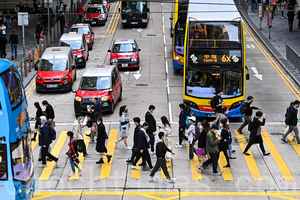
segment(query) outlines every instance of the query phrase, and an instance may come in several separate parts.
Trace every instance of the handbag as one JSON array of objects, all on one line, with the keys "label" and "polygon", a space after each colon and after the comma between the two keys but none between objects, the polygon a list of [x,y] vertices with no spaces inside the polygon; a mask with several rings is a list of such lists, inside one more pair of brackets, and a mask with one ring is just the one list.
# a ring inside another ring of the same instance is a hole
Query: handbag
[{"label": "handbag", "polygon": [[77,140],[76,143],[77,151],[81,153],[83,152],[83,147],[82,140]]},{"label": "handbag", "polygon": [[196,154],[199,158],[200,157],[205,155],[205,149],[203,148],[197,148],[196,150]]}]

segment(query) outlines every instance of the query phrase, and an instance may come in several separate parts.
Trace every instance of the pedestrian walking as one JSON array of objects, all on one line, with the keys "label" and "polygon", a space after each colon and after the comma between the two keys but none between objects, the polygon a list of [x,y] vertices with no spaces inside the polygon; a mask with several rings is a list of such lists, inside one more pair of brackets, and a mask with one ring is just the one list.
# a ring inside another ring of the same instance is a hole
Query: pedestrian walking
[{"label": "pedestrian walking", "polygon": [[121,135],[121,136],[117,142],[119,142],[123,141],[126,148],[129,149],[130,149],[128,145],[128,131],[130,126],[129,119],[128,110],[126,105],[122,105],[124,106],[121,106],[119,111],[119,115],[120,121],[119,119],[120,124],[119,127]]},{"label": "pedestrian walking", "polygon": [[135,169],[137,168],[136,165],[140,158],[144,158],[142,160],[142,166],[144,171],[147,170],[146,163],[147,163],[149,168],[151,169],[153,168],[150,155],[148,150],[149,146],[148,143],[149,145],[150,138],[148,139],[149,136],[148,135],[146,132],[146,131],[149,127],[148,123],[146,122],[145,122],[140,129],[138,134],[137,149],[137,155],[134,160],[132,168]]},{"label": "pedestrian walking", "polygon": [[140,122],[140,118],[139,117],[135,117],[134,116],[133,121],[135,125],[135,127],[133,137],[133,144],[131,158],[126,161],[128,163],[134,163],[134,161],[136,157],[138,154],[138,142],[139,132],[141,128]]},{"label": "pedestrian walking", "polygon": [[18,39],[18,35],[16,31],[17,30],[12,30],[12,33],[10,34],[9,41],[11,49],[11,58],[12,60],[17,59],[17,55]]},{"label": "pedestrian walking", "polygon": [[76,146],[76,141],[74,137],[74,133],[71,131],[68,131],[67,134],[68,138],[69,136],[68,148],[68,152],[67,150],[66,154],[68,157],[68,158],[72,172],[72,173],[73,174],[68,176],[70,177],[76,174],[76,169],[78,170],[79,176],[81,176],[80,172],[81,172],[79,165],[80,162],[78,158],[79,156]]},{"label": "pedestrian walking", "polygon": [[224,166],[224,168],[229,168],[230,166],[229,156],[228,154],[229,146],[231,142],[231,135],[229,127],[229,124],[227,124],[227,120],[222,120],[221,125],[222,126],[221,130],[219,146],[220,154],[222,151],[226,159],[227,165]]},{"label": "pedestrian walking", "polygon": [[173,135],[172,134],[172,129],[168,119],[166,116],[162,116],[161,119],[162,126],[158,128],[160,128],[160,131],[164,132],[164,141],[167,146],[171,145],[169,143],[169,138],[168,140],[169,136]]},{"label": "pedestrian walking", "polygon": [[298,144],[300,144],[299,133],[298,126],[297,128],[298,119],[297,114],[298,116],[298,110],[300,105],[300,101],[296,100],[292,102],[291,102],[289,107],[287,108],[285,116],[285,123],[287,127],[281,140],[285,143],[287,143],[286,139],[289,134],[293,132],[295,133],[295,137],[297,141]]},{"label": "pedestrian walking", "polygon": [[40,102],[35,102],[34,105],[36,109],[35,120],[35,126],[34,135],[32,139],[30,140],[35,141],[36,141],[36,137],[38,133],[39,131],[40,133],[41,121],[40,117],[44,115],[44,113],[39,103]]},{"label": "pedestrian walking", "polygon": [[82,117],[78,117],[78,118],[74,120],[74,125],[73,129],[74,137],[76,141],[76,145],[77,149],[78,152],[83,153],[83,156],[86,157],[87,155],[87,151],[86,146],[84,141],[83,130],[85,126],[84,122],[84,118]]},{"label": "pedestrian walking", "polygon": [[53,128],[55,127],[55,123],[54,121],[55,117],[55,113],[53,107],[47,100],[43,100],[42,103],[42,104],[44,107],[44,112],[48,121],[50,126]]},{"label": "pedestrian walking", "polygon": [[250,105],[253,103],[254,99],[254,97],[252,96],[248,96],[246,100],[246,101],[243,102],[241,106],[240,111],[243,116],[243,122],[237,130],[237,131],[239,134],[243,134],[243,132],[242,132],[245,126],[246,127],[250,123],[252,118],[253,110],[257,110],[260,108]]},{"label": "pedestrian walking", "polygon": [[250,132],[249,141],[246,147],[243,152],[244,154],[248,156],[250,155],[248,152],[248,151],[253,144],[259,144],[259,146],[264,156],[267,156],[271,154],[269,152],[268,154],[265,150],[262,137],[261,134],[261,126],[264,126],[265,124],[266,119],[265,118],[263,112],[259,111],[257,111],[254,118],[253,119],[250,123],[248,127],[248,129]]},{"label": "pedestrian walking", "polygon": [[194,143],[195,143],[194,141],[196,137],[196,117],[194,116],[190,116],[192,117],[188,117],[189,122],[189,126],[186,132],[187,132],[187,134],[189,145],[189,159],[191,160],[193,159],[194,151]]},{"label": "pedestrian walking", "polygon": [[200,168],[202,171],[206,169],[211,163],[212,165],[213,175],[216,176],[220,175],[220,173],[218,171],[219,150],[219,143],[221,138],[220,137],[220,131],[219,133],[218,128],[216,125],[212,125],[211,129],[210,130],[207,135],[206,142],[206,151],[209,156],[209,159],[204,162]]},{"label": "pedestrian walking", "polygon": [[7,40],[5,35],[1,33],[1,30],[0,32],[0,58],[6,58],[6,48]]},{"label": "pedestrian walking", "polygon": [[40,44],[41,32],[42,34],[43,29],[42,25],[38,22],[36,25],[35,30],[35,35],[36,43],[39,44]]},{"label": "pedestrian walking", "polygon": [[150,105],[148,108],[148,110],[145,115],[145,122],[147,122],[148,126],[147,130],[146,130],[148,135],[150,139],[149,144],[151,149],[151,153],[153,154],[155,153],[154,151],[155,137],[155,133],[157,129],[156,128],[156,121],[153,115],[154,109],[155,111],[155,107],[154,105]]},{"label": "pedestrian walking", "polygon": [[288,9],[287,14],[288,18],[289,32],[292,32],[293,31],[293,27],[295,12],[296,0],[287,0],[287,11]]},{"label": "pedestrian walking", "polygon": [[43,165],[47,164],[46,163],[46,159],[50,161],[54,161],[56,162],[59,160],[49,152],[49,148],[51,144],[55,139],[56,135],[55,130],[50,126],[48,121],[46,117],[45,116],[41,116],[41,125],[39,139],[39,145],[41,148],[41,160]]},{"label": "pedestrian walking", "polygon": [[172,179],[171,178],[168,171],[166,159],[166,153],[169,152],[174,155],[174,154],[167,146],[164,141],[165,137],[163,136],[165,135],[164,132],[159,132],[158,136],[159,138],[159,140],[156,145],[156,155],[157,159],[155,164],[150,174],[150,182],[154,182],[154,177],[160,168],[164,171],[163,172],[169,183],[174,183],[175,181],[176,180]]},{"label": "pedestrian walking", "polygon": [[87,116],[88,118],[87,125],[90,129],[90,133],[86,135],[92,139],[90,140],[93,144],[97,131],[97,125],[96,123],[98,118],[101,118],[101,115],[98,113],[97,113],[94,105],[92,105],[87,107]]},{"label": "pedestrian walking", "polygon": [[179,142],[177,146],[178,148],[182,148],[182,144],[183,140],[187,141],[188,139],[185,135],[185,131],[187,124],[186,126],[187,116],[188,116],[186,112],[185,106],[186,105],[182,103],[180,104],[179,105],[180,110],[179,119],[179,134],[178,139],[179,137]]},{"label": "pedestrian walking", "polygon": [[207,135],[210,129],[210,125],[208,121],[207,120],[203,120],[201,123],[199,120],[196,127],[199,128],[199,134],[196,133],[196,140],[198,141],[197,150],[196,148],[195,153],[198,157],[198,159],[201,164],[207,159],[206,152],[206,141]]},{"label": "pedestrian walking", "polygon": [[99,154],[100,152],[100,157],[99,161],[96,162],[96,164],[102,164],[104,163],[104,159],[102,158],[106,157],[107,158],[107,162],[108,164],[111,160],[112,156],[108,154],[107,155],[106,141],[108,138],[105,126],[104,126],[102,117],[98,116],[98,118],[96,122],[97,132],[96,146],[96,150]]}]

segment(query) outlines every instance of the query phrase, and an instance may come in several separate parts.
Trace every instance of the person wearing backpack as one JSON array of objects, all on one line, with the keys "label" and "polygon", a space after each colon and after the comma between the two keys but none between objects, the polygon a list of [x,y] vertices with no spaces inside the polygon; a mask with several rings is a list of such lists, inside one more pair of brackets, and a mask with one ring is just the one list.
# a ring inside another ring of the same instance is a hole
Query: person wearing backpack
[{"label": "person wearing backpack", "polygon": [[252,116],[253,112],[253,110],[257,110],[260,108],[250,105],[253,103],[254,97],[252,96],[248,96],[245,102],[243,102],[241,106],[240,111],[243,116],[243,122],[237,130],[237,131],[239,134],[243,134],[242,129],[247,126],[251,121]]},{"label": "person wearing backpack", "polygon": [[242,153],[248,156],[250,155],[248,152],[248,151],[253,144],[257,144],[258,143],[261,150],[264,156],[267,156],[271,154],[269,152],[268,154],[265,150],[263,143],[263,139],[261,135],[261,126],[264,126],[266,121],[264,116],[263,112],[259,111],[257,111],[253,120],[249,123],[248,128],[250,132],[249,141],[246,147]]},{"label": "person wearing backpack", "polygon": [[292,102],[291,102],[290,106],[287,109],[285,116],[285,123],[287,126],[287,128],[282,138],[280,139],[285,143],[287,143],[286,139],[288,135],[292,132],[296,133],[295,134],[296,139],[298,144],[300,143],[299,135],[299,131],[297,126],[298,118],[297,118],[299,106],[300,106],[300,101],[296,100]]}]

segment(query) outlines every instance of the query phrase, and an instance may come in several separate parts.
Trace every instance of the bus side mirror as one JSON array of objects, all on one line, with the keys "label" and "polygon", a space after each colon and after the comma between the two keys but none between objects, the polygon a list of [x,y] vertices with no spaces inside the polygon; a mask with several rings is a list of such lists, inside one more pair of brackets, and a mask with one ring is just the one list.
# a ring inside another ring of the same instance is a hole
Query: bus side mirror
[{"label": "bus side mirror", "polygon": [[246,71],[246,80],[250,80],[250,78],[249,69],[247,65],[245,65]]}]

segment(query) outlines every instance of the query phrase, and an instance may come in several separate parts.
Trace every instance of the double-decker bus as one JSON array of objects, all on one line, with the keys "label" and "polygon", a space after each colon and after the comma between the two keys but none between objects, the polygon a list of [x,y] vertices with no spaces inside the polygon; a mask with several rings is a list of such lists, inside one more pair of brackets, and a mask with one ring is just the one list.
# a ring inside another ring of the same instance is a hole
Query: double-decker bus
[{"label": "double-decker bus", "polygon": [[246,82],[249,78],[248,70],[246,65],[245,36],[242,19],[233,1],[234,0],[190,0],[189,4],[186,28],[184,54],[184,73],[183,96],[184,102],[190,107],[193,114],[200,118],[212,117],[216,116],[210,105],[211,100],[217,91],[223,91],[223,105],[229,118],[241,119],[240,109],[241,103],[245,98],[246,90]]},{"label": "double-decker bus", "polygon": [[185,28],[188,5],[189,0],[176,0],[173,2],[172,17],[170,18],[171,22],[171,31],[170,29],[172,40],[172,53],[173,67],[174,73],[178,73],[179,72],[183,69],[184,61],[184,56],[183,58],[184,52],[184,48]]},{"label": "double-decker bus", "polygon": [[32,153],[30,145],[30,127],[27,109],[27,102],[25,92],[20,74],[15,63],[5,59],[0,59],[0,139],[0,197],[4,200],[26,200],[31,199],[34,190],[33,165]]}]

